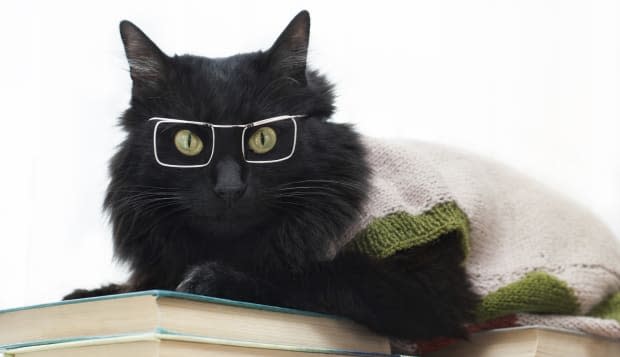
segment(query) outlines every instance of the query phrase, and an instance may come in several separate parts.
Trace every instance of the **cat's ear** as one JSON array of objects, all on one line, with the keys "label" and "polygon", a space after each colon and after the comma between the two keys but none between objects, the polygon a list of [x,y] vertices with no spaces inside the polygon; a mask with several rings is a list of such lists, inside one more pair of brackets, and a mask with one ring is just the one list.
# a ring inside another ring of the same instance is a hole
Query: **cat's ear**
[{"label": "cat's ear", "polygon": [[164,54],[136,25],[124,19],[120,24],[120,32],[126,55],[130,68],[130,73],[135,89],[143,88],[147,89],[158,89],[162,84],[167,76],[169,57]]},{"label": "cat's ear", "polygon": [[268,51],[269,61],[271,67],[279,71],[284,72],[288,75],[305,84],[305,78],[310,26],[310,17],[308,11],[304,10],[295,16]]}]

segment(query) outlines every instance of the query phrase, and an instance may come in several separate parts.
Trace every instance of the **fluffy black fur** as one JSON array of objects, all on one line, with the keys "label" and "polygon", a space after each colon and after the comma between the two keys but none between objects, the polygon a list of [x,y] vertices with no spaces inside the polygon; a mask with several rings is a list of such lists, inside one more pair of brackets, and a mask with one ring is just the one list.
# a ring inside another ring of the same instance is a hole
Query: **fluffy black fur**
[{"label": "fluffy black fur", "polygon": [[[305,68],[310,22],[308,13],[304,11],[295,17],[269,50],[214,59],[187,55],[168,57],[133,24],[123,20],[120,27],[133,81],[131,104],[120,120],[128,135],[110,164],[111,179],[104,204],[111,216],[116,256],[130,266],[131,276],[127,284],[106,286],[95,290],[76,290],[65,299],[147,289],[169,289],[344,315],[362,323],[383,334],[404,338],[427,338],[437,336],[465,336],[463,324],[473,318],[472,312],[477,300],[467,280],[457,239],[449,236],[432,245],[404,251],[381,261],[350,252],[342,252],[329,260],[327,250],[353,222],[366,198],[370,171],[357,133],[349,126],[328,121],[334,110],[332,86],[320,73]],[[283,114],[307,114],[307,118],[299,119],[299,139],[294,156],[286,161],[268,164],[247,164],[241,156],[239,130],[218,129],[214,158],[208,167],[188,169],[162,167],[155,161],[152,148],[153,123],[146,120],[155,116],[225,124],[246,123]]]}]

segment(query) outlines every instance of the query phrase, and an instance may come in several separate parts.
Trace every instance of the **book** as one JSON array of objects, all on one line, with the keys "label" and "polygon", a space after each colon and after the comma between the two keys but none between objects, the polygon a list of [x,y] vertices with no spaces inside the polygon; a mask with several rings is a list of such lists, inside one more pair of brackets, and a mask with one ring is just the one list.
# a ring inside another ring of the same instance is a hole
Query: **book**
[{"label": "book", "polygon": [[5,357],[105,357],[109,356],[122,357],[166,357],[179,356],[190,357],[194,356],[207,357],[248,357],[252,356],[261,357],[310,357],[363,356],[367,357],[376,356],[386,356],[372,353],[359,353],[331,350],[322,350],[298,348],[294,346],[278,346],[239,341],[223,341],[216,339],[182,335],[150,333],[104,338],[90,338],[82,340],[69,341],[52,344],[31,346],[5,350]]},{"label": "book", "polygon": [[360,352],[380,354],[390,354],[389,340],[345,318],[317,313],[170,291],[151,290],[147,291],[73,300],[0,311],[0,349],[11,349],[36,345],[45,345],[98,339],[113,338],[141,334],[156,334],[160,336],[183,336],[219,341],[220,345],[228,342],[234,344],[239,342],[268,345],[273,349],[294,347],[299,350],[308,349],[318,352]]},{"label": "book", "polygon": [[495,357],[564,357],[568,356],[591,357],[601,357],[620,356],[620,341],[578,333],[578,332],[540,326],[527,326],[492,330],[473,334],[470,342],[462,341],[433,353],[424,354],[425,357],[453,357],[460,356]]}]

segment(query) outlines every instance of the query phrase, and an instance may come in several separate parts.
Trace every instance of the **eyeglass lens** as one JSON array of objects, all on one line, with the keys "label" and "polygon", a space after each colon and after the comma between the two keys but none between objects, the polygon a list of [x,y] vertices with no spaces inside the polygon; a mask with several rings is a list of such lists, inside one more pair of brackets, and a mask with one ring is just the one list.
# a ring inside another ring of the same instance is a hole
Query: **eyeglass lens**
[{"label": "eyeglass lens", "polygon": [[296,137],[296,124],[292,118],[256,126],[246,129],[243,136],[244,154],[244,159],[249,162],[265,162],[283,160],[293,153]]},{"label": "eyeglass lens", "polygon": [[155,134],[155,149],[159,161],[167,165],[191,166],[198,165],[204,165],[208,163],[211,156],[213,145],[213,135],[211,127],[192,124],[165,122],[158,122]]}]

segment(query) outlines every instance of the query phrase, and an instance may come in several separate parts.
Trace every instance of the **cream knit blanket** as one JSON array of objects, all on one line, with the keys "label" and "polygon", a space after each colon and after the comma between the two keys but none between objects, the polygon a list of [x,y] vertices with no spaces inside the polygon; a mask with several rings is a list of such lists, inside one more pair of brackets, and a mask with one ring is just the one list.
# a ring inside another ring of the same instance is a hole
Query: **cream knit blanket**
[{"label": "cream knit blanket", "polygon": [[[540,184],[500,164],[442,146],[412,141],[389,141],[365,137],[363,142],[368,152],[368,161],[374,171],[369,199],[358,222],[349,229],[342,244],[347,249],[356,249],[378,257],[388,256],[396,251],[429,242],[452,230],[461,231],[464,247],[469,250],[465,264],[475,289],[484,299],[479,313],[481,321],[513,313],[549,313],[563,315],[592,315],[620,320],[620,294],[616,295],[620,290],[620,241],[611,234],[610,230],[588,211]],[[620,339],[620,323],[612,320],[616,334]],[[333,253],[342,248],[334,246]]]}]

